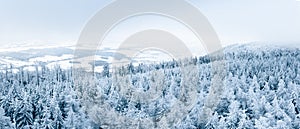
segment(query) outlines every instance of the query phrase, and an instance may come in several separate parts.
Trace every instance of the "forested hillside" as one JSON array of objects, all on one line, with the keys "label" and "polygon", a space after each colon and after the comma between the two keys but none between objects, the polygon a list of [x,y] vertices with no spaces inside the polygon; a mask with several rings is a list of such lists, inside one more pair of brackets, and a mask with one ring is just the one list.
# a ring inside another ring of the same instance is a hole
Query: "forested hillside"
[{"label": "forested hillside", "polygon": [[[8,66],[4,73],[0,73],[0,128],[31,128],[35,129],[42,128],[56,129],[65,128],[146,128],[214,128],[218,129],[229,128],[300,128],[300,50],[287,48],[254,49],[250,47],[240,46],[224,49],[224,57],[212,56],[196,57],[156,64],[142,64],[135,66],[131,64],[118,68],[113,68],[108,64],[104,65],[103,73],[90,73],[80,69],[63,70],[58,65],[55,69],[50,69],[44,66],[36,66],[36,71],[25,71],[21,67],[17,73],[11,70],[14,66]],[[212,72],[213,67],[212,62],[224,62],[225,76],[216,80],[223,87],[215,99],[209,98],[212,83],[216,81],[214,78],[218,73]],[[212,112],[207,113],[205,109],[207,103],[217,104],[211,108]],[[209,115],[204,119],[204,114]]]}]

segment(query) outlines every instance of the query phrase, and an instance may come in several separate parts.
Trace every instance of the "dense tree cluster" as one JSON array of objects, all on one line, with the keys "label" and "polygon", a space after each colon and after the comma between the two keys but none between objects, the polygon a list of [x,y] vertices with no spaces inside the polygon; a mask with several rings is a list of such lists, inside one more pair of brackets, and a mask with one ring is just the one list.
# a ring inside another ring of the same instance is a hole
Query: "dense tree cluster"
[{"label": "dense tree cluster", "polygon": [[0,128],[30,128],[35,129],[44,128],[48,129],[57,128],[81,128],[90,127],[87,117],[81,107],[80,101],[75,92],[73,87],[74,83],[73,79],[71,79],[71,70],[64,71],[58,67],[53,70],[50,70],[45,67],[39,70],[37,65],[37,70],[33,72],[25,71],[21,69],[18,73],[14,73],[9,69],[4,73],[0,74],[1,81],[0,86],[1,97],[0,100],[1,104],[0,111],[0,118],[3,123]]},{"label": "dense tree cluster", "polygon": [[[141,64],[137,66],[130,64],[117,68],[111,68],[109,64],[105,64],[103,73],[90,73],[80,69],[63,70],[59,67],[49,69],[43,66],[37,66],[36,71],[26,71],[21,69],[15,74],[9,67],[5,72],[0,74],[0,128],[45,128],[49,129],[72,128],[168,128],[283,128],[300,128],[300,49],[282,49],[257,50],[249,48],[239,48],[235,50],[224,50],[224,57],[218,56],[209,56],[189,58],[181,60],[164,62],[157,64]],[[225,62],[226,76],[220,79],[224,87],[220,93],[217,100],[208,99],[214,79],[218,73],[212,72],[213,67],[212,62],[219,62]],[[206,102],[217,103],[207,119],[203,120],[204,107]]]}]

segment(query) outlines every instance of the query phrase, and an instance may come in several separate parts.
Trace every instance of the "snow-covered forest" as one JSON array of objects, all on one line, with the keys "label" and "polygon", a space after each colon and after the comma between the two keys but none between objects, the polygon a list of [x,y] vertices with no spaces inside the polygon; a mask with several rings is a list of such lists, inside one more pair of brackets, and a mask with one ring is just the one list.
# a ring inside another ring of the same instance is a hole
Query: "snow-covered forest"
[{"label": "snow-covered forest", "polygon": [[[110,64],[105,65],[102,73],[96,73],[86,72],[81,69],[61,69],[58,65],[55,69],[50,69],[44,66],[37,66],[36,71],[25,71],[21,67],[17,73],[11,70],[14,66],[8,66],[4,73],[0,73],[0,129],[20,128],[37,129],[41,128],[52,129],[68,128],[72,129],[95,128],[185,128],[213,128],[217,129],[232,128],[282,129],[289,128],[300,128],[300,50],[288,48],[279,48],[259,50],[241,47],[236,49],[224,49],[224,57],[207,56],[188,58],[183,60],[164,62],[157,64],[141,64],[137,66],[131,64],[118,68],[111,68]],[[207,99],[211,91],[212,78],[218,73],[211,72],[212,62],[225,61],[226,75],[221,79],[224,86],[217,100],[211,100]],[[217,104],[208,119],[203,121],[204,107],[207,100]],[[193,105],[188,109],[186,105]]]}]

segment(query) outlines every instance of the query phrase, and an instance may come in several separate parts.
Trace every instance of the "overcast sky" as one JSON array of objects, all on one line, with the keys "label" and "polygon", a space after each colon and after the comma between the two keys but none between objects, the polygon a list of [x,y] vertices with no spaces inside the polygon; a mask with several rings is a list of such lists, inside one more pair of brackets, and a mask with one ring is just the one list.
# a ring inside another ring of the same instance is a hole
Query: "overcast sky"
[{"label": "overcast sky", "polygon": [[[111,0],[89,0],[85,1],[81,0],[42,0],[28,0],[24,1],[20,0],[0,0],[0,44],[2,47],[18,45],[19,44],[45,45],[64,44],[75,44],[79,36],[82,29],[90,18],[103,7],[111,2]],[[281,42],[300,42],[300,2],[295,0],[209,0],[188,0],[193,4],[207,17],[219,36],[223,46],[236,43],[258,41]],[[125,29],[130,26],[123,24],[127,27],[119,27]]]}]

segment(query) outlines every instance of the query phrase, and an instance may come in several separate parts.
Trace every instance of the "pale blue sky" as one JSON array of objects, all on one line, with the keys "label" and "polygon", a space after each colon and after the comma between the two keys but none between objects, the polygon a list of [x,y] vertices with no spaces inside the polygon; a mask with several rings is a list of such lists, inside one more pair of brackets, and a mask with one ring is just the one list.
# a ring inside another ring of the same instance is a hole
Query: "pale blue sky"
[{"label": "pale blue sky", "polygon": [[[111,0],[89,0],[85,1],[81,0],[28,0],[24,1],[20,0],[0,0],[0,46],[7,46],[19,44],[47,45],[56,44],[75,44],[83,27],[92,16],[103,7],[111,2]],[[188,0],[192,3],[208,18],[218,34],[224,46],[234,43],[257,41],[275,41],[296,42],[300,42],[300,4],[294,0],[229,0],[225,1],[221,0]]]}]

